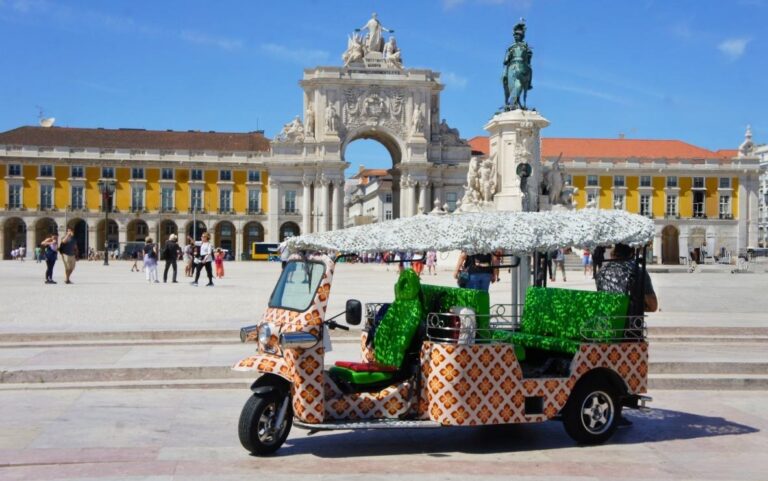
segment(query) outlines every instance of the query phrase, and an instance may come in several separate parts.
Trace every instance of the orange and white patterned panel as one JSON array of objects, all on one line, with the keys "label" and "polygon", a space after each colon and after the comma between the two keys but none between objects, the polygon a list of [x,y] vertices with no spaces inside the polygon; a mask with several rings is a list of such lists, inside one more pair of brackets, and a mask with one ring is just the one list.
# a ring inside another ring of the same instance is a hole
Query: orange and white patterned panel
[{"label": "orange and white patterned panel", "polygon": [[284,357],[266,354],[259,354],[242,359],[231,368],[237,371],[255,371],[261,373],[270,373],[278,375],[291,382],[293,381],[292,372],[292,366],[290,366]]},{"label": "orange and white patterned panel", "polygon": [[[557,415],[564,406],[572,389],[580,377],[594,368],[606,367],[615,371],[626,381],[631,393],[644,392],[647,372],[647,343],[599,344],[584,344],[572,362],[571,376],[566,378],[540,378],[524,379],[512,346],[504,344],[465,345],[426,343],[422,354],[422,371],[426,381],[423,390],[426,396],[426,403],[421,402],[419,412],[422,418],[427,414],[430,419],[445,425],[468,425],[499,424],[544,421]],[[525,397],[540,397],[542,401],[542,414],[525,414]]]},{"label": "orange and white patterned panel", "polygon": [[325,384],[326,410],[326,419],[345,420],[362,420],[387,418],[398,419],[411,409],[411,403],[417,402],[412,383],[407,381],[388,387],[377,392],[345,394],[341,392],[332,380],[328,379]]}]

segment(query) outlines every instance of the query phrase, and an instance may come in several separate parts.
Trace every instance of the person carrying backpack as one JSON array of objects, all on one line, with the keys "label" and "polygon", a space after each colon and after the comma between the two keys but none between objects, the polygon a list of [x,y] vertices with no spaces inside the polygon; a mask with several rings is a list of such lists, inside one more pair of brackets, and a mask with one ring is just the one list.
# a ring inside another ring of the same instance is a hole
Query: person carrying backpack
[{"label": "person carrying backpack", "polygon": [[173,270],[172,283],[177,283],[177,260],[181,250],[177,242],[177,238],[176,234],[171,234],[164,247],[163,252],[163,256],[165,261],[164,276],[164,283],[167,283],[168,271],[171,266]]},{"label": "person carrying backpack", "polygon": [[144,266],[146,278],[149,283],[158,283],[157,264],[158,250],[151,237],[147,237],[145,240],[145,245],[143,249],[144,255]]}]

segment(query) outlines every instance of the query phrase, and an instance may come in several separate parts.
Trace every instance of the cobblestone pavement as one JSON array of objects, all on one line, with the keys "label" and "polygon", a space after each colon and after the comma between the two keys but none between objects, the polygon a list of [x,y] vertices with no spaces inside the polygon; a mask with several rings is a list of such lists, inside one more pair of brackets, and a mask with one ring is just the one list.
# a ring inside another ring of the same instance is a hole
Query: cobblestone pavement
[{"label": "cobblestone pavement", "polygon": [[[120,261],[104,266],[97,262],[79,262],[72,278],[74,285],[63,285],[61,265],[57,264],[54,275],[58,285],[43,285],[44,265],[31,262],[0,261],[0,332],[31,332],[237,329],[256,320],[261,314],[279,274],[279,263],[238,262],[226,264],[226,276],[212,288],[189,286],[189,278],[179,275],[180,284],[147,284],[142,273],[130,272],[131,263]],[[715,273],[651,273],[660,300],[661,312],[650,315],[649,326],[679,325],[702,326],[768,326],[764,313],[768,311],[768,296],[758,295],[768,289],[768,275],[762,273],[732,274],[725,270]],[[330,300],[330,312],[340,312],[349,297],[371,302],[392,299],[396,274],[394,266],[356,264],[338,264]],[[567,282],[557,281],[553,286],[586,289],[595,289],[591,280],[578,271],[569,271]],[[491,286],[492,303],[510,303],[509,275],[502,272],[502,281]],[[441,264],[438,276],[424,276],[424,282],[455,286],[449,266]]]},{"label": "cobblestone pavement", "polygon": [[465,479],[469,477],[486,479],[631,480],[720,480],[729,479],[764,480],[768,467],[767,415],[764,408],[768,394],[760,392],[655,391],[654,409],[647,413],[629,412],[633,426],[620,429],[607,445],[577,448],[558,422],[497,427],[321,433],[310,436],[295,427],[285,445],[274,457],[254,458],[240,447],[237,437],[237,418],[249,392],[244,390],[85,390],[0,392],[0,480],[157,480],[314,479],[400,479]]}]

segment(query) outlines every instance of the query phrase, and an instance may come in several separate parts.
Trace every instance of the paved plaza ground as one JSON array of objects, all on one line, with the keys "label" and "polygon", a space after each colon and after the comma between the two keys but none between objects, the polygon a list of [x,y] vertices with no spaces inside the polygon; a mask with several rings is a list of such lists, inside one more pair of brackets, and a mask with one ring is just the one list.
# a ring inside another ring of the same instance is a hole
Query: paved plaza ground
[{"label": "paved plaza ground", "polygon": [[[708,266],[702,273],[651,273],[662,311],[651,315],[651,412],[629,412],[632,427],[620,429],[606,446],[576,447],[559,422],[501,427],[321,433],[310,436],[296,427],[276,457],[252,458],[238,445],[237,420],[248,393],[249,377],[228,377],[228,365],[253,351],[253,346],[237,343],[236,329],[259,319],[279,272],[279,263],[228,263],[225,277],[212,288],[192,287],[182,275],[179,284],[147,284],[142,273],[130,273],[130,263],[79,263],[71,285],[64,285],[59,265],[56,270],[57,285],[43,285],[43,264],[0,262],[0,480],[102,480],[358,479],[362,473],[368,479],[467,479],[611,479],[764,480],[768,471],[768,416],[764,408],[768,400],[768,315],[768,274],[758,267],[754,273],[732,274],[726,266]],[[341,311],[348,297],[368,302],[392,299],[395,267],[339,264],[331,294],[331,312]],[[334,333],[335,349],[325,360],[357,359],[359,331]],[[568,271],[568,282],[554,285],[590,290],[592,282],[578,271]],[[509,302],[509,276],[492,288],[492,302]],[[447,265],[427,282],[454,285]]]}]

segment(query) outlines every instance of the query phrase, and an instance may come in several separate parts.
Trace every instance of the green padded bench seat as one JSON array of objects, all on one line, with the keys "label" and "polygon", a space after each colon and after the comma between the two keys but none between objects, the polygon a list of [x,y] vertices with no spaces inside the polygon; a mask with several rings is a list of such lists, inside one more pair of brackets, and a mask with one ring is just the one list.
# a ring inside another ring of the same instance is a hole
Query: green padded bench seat
[{"label": "green padded bench seat", "polygon": [[590,338],[596,342],[611,342],[622,338],[629,304],[629,296],[618,293],[585,291],[553,288],[530,287],[527,292],[519,331],[515,332],[497,330],[493,334],[493,340],[512,343],[518,346],[575,354],[584,340],[582,336],[582,329],[587,330]]},{"label": "green padded bench seat", "polygon": [[423,297],[423,305],[426,313],[434,312],[441,313],[448,313],[454,307],[464,307],[474,309],[476,316],[476,327],[477,331],[476,338],[489,337],[489,330],[490,298],[488,292],[480,290],[454,287],[427,285],[422,285],[421,290]]}]

